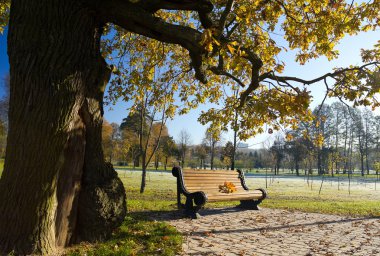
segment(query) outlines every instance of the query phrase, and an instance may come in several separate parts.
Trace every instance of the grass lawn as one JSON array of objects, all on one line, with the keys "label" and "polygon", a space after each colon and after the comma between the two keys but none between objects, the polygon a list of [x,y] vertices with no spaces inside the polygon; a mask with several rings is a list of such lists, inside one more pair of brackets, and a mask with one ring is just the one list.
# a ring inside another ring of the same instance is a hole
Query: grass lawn
[{"label": "grass lawn", "polygon": [[176,255],[181,251],[182,243],[182,236],[177,232],[175,228],[170,226],[166,223],[147,220],[145,215],[129,213],[121,227],[117,230],[116,230],[111,239],[103,243],[95,244],[89,244],[83,243],[68,250],[66,255],[73,256],[83,256],[118,255],[122,256],[127,255]]},{"label": "grass lawn", "polygon": [[[344,215],[359,216],[380,216],[380,184],[378,184],[375,191],[374,183],[370,184],[351,184],[350,195],[346,183],[339,182],[339,191],[337,182],[324,181],[320,194],[321,179],[309,180],[309,183],[302,178],[289,178],[279,179],[275,178],[274,180],[267,180],[267,190],[270,197],[262,202],[261,206],[271,208],[279,208],[283,209]],[[147,177],[147,185],[145,194],[140,194],[139,191],[141,172],[122,171],[118,173],[125,185],[127,193],[129,211],[133,212],[142,211],[166,211],[176,209],[176,179],[169,173],[161,172],[148,172]],[[250,177],[246,179],[248,187],[253,188],[266,188],[265,178]],[[207,204],[206,207],[229,206],[237,205],[237,202],[219,203]]]}]

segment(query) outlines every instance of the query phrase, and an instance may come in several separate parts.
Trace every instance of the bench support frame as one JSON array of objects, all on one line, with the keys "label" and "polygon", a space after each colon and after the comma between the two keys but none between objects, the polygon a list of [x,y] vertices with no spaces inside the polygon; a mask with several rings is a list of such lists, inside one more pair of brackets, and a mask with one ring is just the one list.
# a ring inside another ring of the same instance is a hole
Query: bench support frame
[{"label": "bench support frame", "polygon": [[258,205],[260,204],[262,200],[242,200],[241,202],[240,200],[240,204],[236,207],[238,208],[250,210],[259,210],[259,209]]},{"label": "bench support frame", "polygon": [[[184,185],[183,180],[183,175],[182,171],[180,167],[173,167],[172,171],[173,177],[174,175],[177,179],[177,205],[178,209],[184,209],[184,211],[185,215],[193,219],[196,219],[201,217],[198,212],[204,206],[207,201],[207,195],[203,192],[201,191],[192,193],[187,191]],[[186,199],[185,205],[181,203],[181,194],[185,195]]]},{"label": "bench support frame", "polygon": [[[205,205],[208,200],[207,195],[202,191],[198,191],[192,193],[186,190],[186,188],[184,184],[184,180],[182,171],[180,167],[173,167],[172,172],[173,176],[177,177],[177,203],[178,209],[184,209],[185,215],[193,219],[197,219],[197,218],[201,217],[198,212]],[[236,206],[244,209],[259,210],[258,205],[267,197],[267,193],[265,189],[257,189],[263,192],[263,196],[260,200],[241,200],[240,205]],[[242,186],[245,190],[249,190],[245,182],[244,174],[241,170],[237,170],[239,174],[239,178]],[[185,204],[181,204],[181,193],[187,198]]]}]

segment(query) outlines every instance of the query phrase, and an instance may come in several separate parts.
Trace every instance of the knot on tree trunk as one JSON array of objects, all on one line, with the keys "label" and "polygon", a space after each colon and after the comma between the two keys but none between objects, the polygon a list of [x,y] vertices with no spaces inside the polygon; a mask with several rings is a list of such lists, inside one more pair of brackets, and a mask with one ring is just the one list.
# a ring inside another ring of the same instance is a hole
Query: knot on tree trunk
[{"label": "knot on tree trunk", "polygon": [[126,199],[125,190],[121,180],[120,179],[110,163],[105,163],[103,168],[100,172],[101,179],[94,179],[98,182],[93,183],[89,182],[84,183],[80,193],[78,209],[78,222],[76,240],[75,242],[84,241],[94,242],[104,240],[109,238],[114,230],[121,225],[126,215]]}]

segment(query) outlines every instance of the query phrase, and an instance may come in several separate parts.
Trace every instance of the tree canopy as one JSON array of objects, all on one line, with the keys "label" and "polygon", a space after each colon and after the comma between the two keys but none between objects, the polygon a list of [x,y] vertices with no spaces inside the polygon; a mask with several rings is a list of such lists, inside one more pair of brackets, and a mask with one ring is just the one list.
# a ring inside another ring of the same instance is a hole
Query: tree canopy
[{"label": "tree canopy", "polygon": [[[230,126],[235,112],[238,108],[239,122],[239,138],[244,139],[263,131],[262,124],[271,124],[276,131],[282,126],[295,126],[297,120],[308,121],[313,114],[308,109],[311,99],[308,85],[321,81],[325,83],[326,96],[353,101],[355,105],[380,106],[374,94],[379,90],[379,68],[380,44],[375,45],[373,49],[362,50],[363,66],[338,67],[330,73],[308,80],[299,77],[281,76],[286,64],[280,57],[280,53],[292,50],[297,50],[295,61],[303,65],[309,60],[324,56],[331,60],[335,59],[339,54],[335,47],[345,35],[354,35],[362,31],[375,30],[380,24],[379,14],[380,4],[378,0],[363,2],[336,0],[310,1],[236,1],[232,0],[216,1],[203,0],[199,1],[140,0],[128,1],[114,0],[95,2],[90,6],[100,12],[108,23],[105,28],[102,46],[103,55],[112,63],[113,75],[108,92],[107,101],[114,102],[121,98],[127,101],[134,100],[136,108],[149,91],[153,96],[149,104],[156,106],[170,106],[165,108],[168,117],[173,117],[175,113],[183,114],[205,102],[216,103],[219,107],[212,108],[202,114],[199,119],[203,124],[212,123],[211,129]],[[272,36],[280,31],[284,34],[283,40],[277,42]],[[4,14],[9,6],[9,1],[3,1],[0,11]],[[2,15],[0,25],[4,25],[6,15]],[[241,86],[239,94],[231,93]]]},{"label": "tree canopy", "polygon": [[[336,46],[345,35],[354,35],[362,31],[375,30],[379,25],[379,1],[360,2],[350,1],[231,1],[187,1],[183,3],[175,1],[133,1],[133,6],[143,8],[149,20],[137,21],[143,24],[137,36],[133,28],[122,29],[123,19],[118,20],[108,29],[109,33],[104,42],[104,54],[116,66],[109,92],[109,100],[114,101],[121,97],[127,100],[141,98],[142,91],[146,89],[151,91],[161,99],[172,103],[169,110],[172,116],[175,110],[183,114],[205,102],[216,103],[219,107],[212,108],[202,114],[199,119],[203,124],[212,123],[211,128],[228,127],[234,118],[236,108],[240,117],[238,122],[239,138],[244,139],[263,131],[262,124],[267,123],[277,130],[282,126],[295,126],[298,120],[307,121],[311,119],[312,113],[308,109],[311,99],[309,85],[318,82],[325,82],[326,96],[352,101],[356,105],[379,106],[375,94],[379,89],[379,68],[380,44],[375,45],[373,49],[361,50],[363,66],[338,67],[330,72],[310,80],[281,75],[286,64],[280,57],[282,52],[297,50],[295,61],[303,65],[309,60],[325,56],[331,61],[339,56]],[[280,31],[284,36],[284,40],[276,41],[273,36]],[[240,94],[232,93],[240,86]],[[188,53],[182,51],[182,47],[187,49]],[[190,63],[187,54],[192,58]]]}]

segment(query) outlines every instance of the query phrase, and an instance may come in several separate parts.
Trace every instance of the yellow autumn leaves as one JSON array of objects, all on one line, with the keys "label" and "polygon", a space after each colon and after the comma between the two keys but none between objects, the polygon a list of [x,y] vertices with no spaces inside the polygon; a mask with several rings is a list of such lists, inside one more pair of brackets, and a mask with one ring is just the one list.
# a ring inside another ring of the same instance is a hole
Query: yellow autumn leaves
[{"label": "yellow autumn leaves", "polygon": [[[197,12],[159,10],[154,15],[166,22],[180,26],[184,26],[197,30],[200,36],[199,43],[200,49],[207,53],[202,56],[203,67],[208,78],[208,84],[203,84],[194,79],[194,72],[187,52],[177,45],[160,42],[114,27],[115,34],[109,34],[110,39],[103,44],[103,52],[117,68],[110,87],[108,100],[112,102],[119,98],[136,103],[144,99],[147,94],[152,95],[151,104],[159,105],[166,102],[166,110],[171,118],[176,113],[185,114],[202,104],[212,103],[214,107],[202,113],[199,119],[203,124],[212,124],[214,128],[226,129],[232,126],[231,121],[238,114],[238,123],[233,125],[239,132],[240,139],[246,139],[264,131],[263,125],[267,124],[275,130],[279,130],[285,127],[295,128],[298,122],[311,122],[312,114],[309,108],[311,97],[306,85],[291,83],[292,87],[274,80],[261,82],[259,87],[248,95],[246,104],[238,109],[240,94],[246,87],[242,88],[241,84],[249,85],[252,78],[252,64],[246,57],[246,53],[243,49],[248,49],[263,62],[259,75],[271,72],[277,75],[285,71],[286,65],[280,58],[281,51],[297,50],[296,61],[302,64],[311,59],[325,56],[330,60],[338,56],[335,46],[346,34],[354,34],[379,27],[380,0],[355,3],[337,0],[257,1],[243,0],[235,1],[230,13],[226,17],[225,24],[228,26],[221,31],[219,27],[203,28]],[[371,97],[380,90],[376,86],[378,79],[375,72],[370,79],[362,74],[355,72],[345,75],[353,82],[343,83],[339,78],[328,95],[334,97],[338,96],[348,100],[353,100],[358,105],[378,105]],[[217,24],[225,9],[226,1],[213,1],[214,8],[209,18]],[[379,61],[379,45],[372,50],[362,50],[363,62]],[[210,67],[218,67],[230,76],[218,75],[211,72]],[[371,86],[362,85],[363,81]]]},{"label": "yellow autumn leaves", "polygon": [[0,0],[0,34],[2,34],[6,25],[7,25],[9,15],[10,1],[11,0]]},{"label": "yellow autumn leaves", "polygon": [[237,191],[236,186],[231,182],[229,182],[225,181],[223,185],[219,185],[219,192],[224,193],[232,193]]}]

